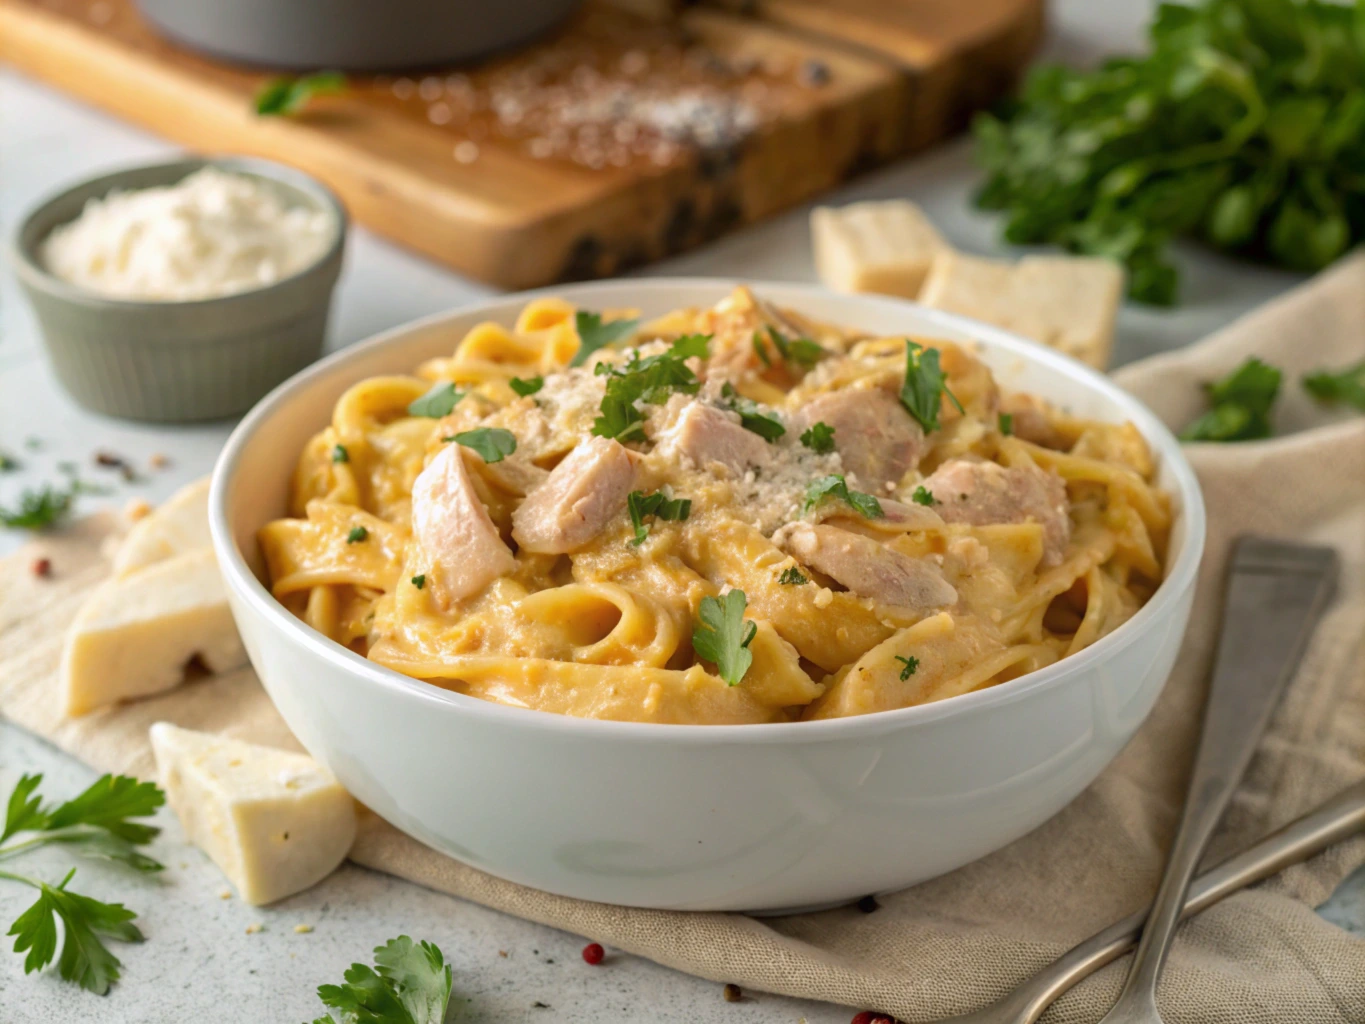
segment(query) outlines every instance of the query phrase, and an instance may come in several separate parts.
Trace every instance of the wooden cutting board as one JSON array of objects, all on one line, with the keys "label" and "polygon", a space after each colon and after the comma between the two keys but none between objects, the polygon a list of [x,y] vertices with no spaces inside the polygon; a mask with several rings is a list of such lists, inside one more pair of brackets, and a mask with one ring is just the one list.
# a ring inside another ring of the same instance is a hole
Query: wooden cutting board
[{"label": "wooden cutting board", "polygon": [[258,118],[251,99],[270,75],[202,58],[155,35],[129,0],[0,0],[0,60],[199,151],[248,153],[287,162],[317,176],[337,190],[358,222],[495,286],[521,288],[615,273],[687,248],[819,194],[853,174],[939,140],[1010,85],[1041,35],[1043,0],[717,0],[675,11],[641,11],[640,0],[591,3],[562,30],[525,50],[469,68],[429,70],[409,76],[353,76],[346,94],[319,99],[302,114],[287,118]]}]

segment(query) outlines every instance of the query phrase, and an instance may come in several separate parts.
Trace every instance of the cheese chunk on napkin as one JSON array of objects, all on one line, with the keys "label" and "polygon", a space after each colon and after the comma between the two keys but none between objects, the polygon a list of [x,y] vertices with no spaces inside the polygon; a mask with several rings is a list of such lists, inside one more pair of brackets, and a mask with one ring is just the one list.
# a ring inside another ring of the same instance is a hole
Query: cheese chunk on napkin
[{"label": "cheese chunk on napkin", "polygon": [[248,661],[228,607],[226,591],[209,540],[207,520],[208,479],[187,486],[135,525],[113,557],[114,576],[96,588],[78,612],[66,634],[61,669],[64,712],[73,717],[119,701],[148,696],[173,688],[183,680],[188,662],[197,657],[211,672],[230,672]]},{"label": "cheese chunk on napkin", "polygon": [[1123,290],[1123,271],[1117,263],[1103,258],[1062,256],[1028,256],[1016,263],[979,258],[945,250],[936,257],[918,299],[927,306],[969,316],[1029,337],[1101,370],[1107,368],[1112,351],[1115,324]]},{"label": "cheese chunk on napkin", "polygon": [[822,283],[834,290],[844,292],[871,292],[915,299],[936,256],[948,248],[937,230],[915,204],[902,200],[857,203],[835,208],[817,207],[810,216],[815,265]]},{"label": "cheese chunk on napkin", "polygon": [[206,477],[184,487],[134,525],[121,543],[113,559],[113,574],[117,577],[125,576],[170,557],[190,551],[211,546],[207,509],[210,478]]},{"label": "cheese chunk on napkin", "polygon": [[343,861],[356,836],[355,802],[331,775],[307,756],[186,729],[162,721],[151,726],[149,733],[161,784],[189,839],[211,857],[245,902],[254,905],[270,903],[306,889],[330,874]]}]

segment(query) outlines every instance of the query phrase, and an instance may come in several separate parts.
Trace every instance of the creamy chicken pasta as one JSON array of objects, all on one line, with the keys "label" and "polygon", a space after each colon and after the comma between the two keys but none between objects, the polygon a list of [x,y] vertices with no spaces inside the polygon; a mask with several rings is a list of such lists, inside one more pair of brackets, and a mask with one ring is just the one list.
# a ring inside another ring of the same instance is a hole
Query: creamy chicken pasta
[{"label": "creamy chicken pasta", "polygon": [[473,328],[447,357],[419,366],[415,375],[371,378],[352,387],[302,454],[292,486],[290,517],[265,525],[260,536],[274,593],[294,613],[337,642],[404,674],[494,702],[584,717],[670,723],[765,723],[856,715],[937,701],[1007,681],[1074,653],[1118,627],[1144,603],[1160,580],[1171,514],[1147,446],[1133,426],[1080,420],[1025,394],[1005,394],[968,347],[931,339],[868,336],[780,311],[741,287],[712,310],[681,310],[645,324],[628,311],[585,311],[549,298],[530,303],[512,330],[490,323]]}]

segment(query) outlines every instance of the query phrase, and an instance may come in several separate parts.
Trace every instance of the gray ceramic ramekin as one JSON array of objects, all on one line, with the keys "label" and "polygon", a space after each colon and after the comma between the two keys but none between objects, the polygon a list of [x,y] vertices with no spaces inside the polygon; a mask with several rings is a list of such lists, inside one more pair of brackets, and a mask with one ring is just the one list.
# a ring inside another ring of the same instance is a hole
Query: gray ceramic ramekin
[{"label": "gray ceramic ramekin", "polygon": [[[181,422],[224,418],[242,413],[273,387],[319,357],[323,348],[332,292],[341,268],[347,224],[345,210],[333,192],[303,173],[265,160],[228,157],[184,160],[117,171],[86,182],[47,199],[21,221],[10,243],[10,261],[36,313],[51,366],[59,381],[77,402],[94,411],[117,417],[160,422]],[[292,276],[265,287],[202,300],[156,302],[105,297],[59,279],[45,269],[38,249],[51,230],[78,217],[87,200],[113,191],[172,184],[208,164],[268,181],[290,203],[329,211],[336,225],[331,245],[319,260]]]}]

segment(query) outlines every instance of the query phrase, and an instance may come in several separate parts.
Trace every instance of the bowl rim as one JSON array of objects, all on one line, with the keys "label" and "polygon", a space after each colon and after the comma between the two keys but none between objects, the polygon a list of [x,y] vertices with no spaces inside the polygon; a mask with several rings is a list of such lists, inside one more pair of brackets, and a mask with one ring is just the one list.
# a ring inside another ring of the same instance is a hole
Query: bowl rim
[{"label": "bowl rim", "polygon": [[[131,163],[76,181],[43,194],[17,221],[7,240],[8,260],[23,284],[64,301],[89,308],[124,311],[181,309],[208,310],[248,299],[255,300],[280,293],[339,258],[346,243],[350,219],[340,198],[324,182],[297,168],[265,158],[228,153],[219,155],[188,155],[171,160]],[[95,187],[98,191],[87,198],[105,197],[122,186],[124,177],[142,172],[184,172],[162,185],[135,186],[140,189],[176,184],[196,171],[210,166],[292,188],[330,216],[334,230],[327,246],[319,256],[291,274],[268,285],[194,299],[143,299],[104,295],[62,279],[47,269],[37,250],[55,228],[70,223],[74,218],[59,222],[29,244],[24,241],[33,223],[76,192]]]},{"label": "bowl rim", "polygon": [[[1206,518],[1200,485],[1175,436],[1145,405],[1102,374],[1070,357],[1000,328],[898,298],[836,293],[815,284],[702,277],[616,278],[502,294],[410,321],[329,355],[273,389],[235,426],[214,467],[209,499],[210,531],[221,569],[229,587],[276,631],[336,668],[360,675],[378,687],[507,727],[545,728],[562,734],[648,742],[714,745],[832,741],[879,735],[982,709],[1011,704],[1053,687],[1113,657],[1132,644],[1194,585],[1205,544]],[[729,291],[741,283],[781,303],[811,295],[859,303],[891,313],[909,309],[922,319],[1062,372],[1118,405],[1156,451],[1161,465],[1169,468],[1186,533],[1185,542],[1151,599],[1128,621],[1087,648],[1043,668],[998,685],[930,703],[848,717],[780,723],[689,725],[591,719],[498,704],[400,674],[328,639],[288,612],[255,576],[234,541],[226,500],[243,451],[261,427],[298,392],[349,362],[456,318],[473,320],[546,296],[570,300],[606,288],[623,287]]]}]

